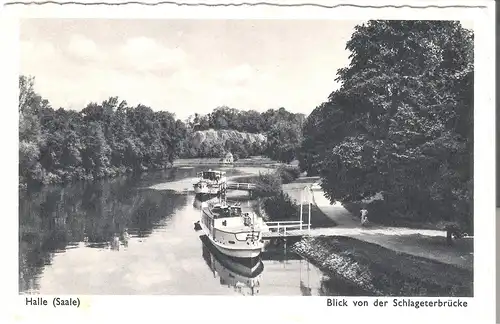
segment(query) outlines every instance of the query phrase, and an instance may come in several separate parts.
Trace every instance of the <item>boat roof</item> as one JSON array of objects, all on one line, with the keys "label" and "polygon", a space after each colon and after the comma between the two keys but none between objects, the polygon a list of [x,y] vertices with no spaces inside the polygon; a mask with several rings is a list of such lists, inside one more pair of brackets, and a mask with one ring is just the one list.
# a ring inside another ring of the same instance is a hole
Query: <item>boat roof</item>
[{"label": "boat roof", "polygon": [[207,173],[222,174],[226,174],[226,172],[225,171],[213,170],[209,169],[208,171],[202,171],[199,173]]},{"label": "boat roof", "polygon": [[210,216],[214,218],[226,218],[231,217],[229,218],[240,216],[242,215],[232,215],[228,214],[226,215],[222,215],[216,211],[216,209],[223,210],[230,210],[239,209],[242,214],[243,212],[241,206],[237,205],[230,205],[217,203],[210,206],[209,207],[206,211],[206,213]]}]

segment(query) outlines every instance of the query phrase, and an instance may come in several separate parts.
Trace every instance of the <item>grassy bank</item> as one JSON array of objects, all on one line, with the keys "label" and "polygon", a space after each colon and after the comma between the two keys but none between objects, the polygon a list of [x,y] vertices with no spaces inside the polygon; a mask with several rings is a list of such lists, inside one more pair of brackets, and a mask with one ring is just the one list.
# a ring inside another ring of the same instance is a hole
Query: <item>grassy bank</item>
[{"label": "grassy bank", "polygon": [[397,217],[388,217],[389,212],[379,207],[381,204],[380,202],[376,202],[365,204],[361,202],[346,202],[342,203],[343,207],[353,215],[359,216],[361,210],[363,206],[367,206],[369,213],[368,217],[371,222],[374,223],[387,226],[400,227],[416,228],[427,229],[436,229],[437,225],[429,222],[427,223],[412,221],[411,218]]},{"label": "grassy bank", "polygon": [[255,184],[257,188],[254,193],[260,200],[259,213],[266,221],[275,220],[284,220],[289,219],[296,214],[296,205],[292,199],[282,190],[283,183],[288,183],[297,178],[300,174],[299,168],[277,168],[279,169],[263,173],[259,173],[259,175],[251,179],[251,182]]},{"label": "grassy bank", "polygon": [[330,275],[349,284],[354,285],[371,295],[400,296],[453,296],[458,297],[473,296],[473,272],[439,262],[392,251],[375,244],[368,243],[351,238],[343,237],[317,237],[313,238],[307,238],[295,244],[293,250],[301,255]]},{"label": "grassy bank", "polygon": [[[306,185],[299,179],[300,171],[298,168],[290,167],[281,167],[276,170],[266,173],[261,173],[259,176],[249,179],[259,187],[255,194],[261,198],[260,214],[268,221],[276,221],[299,220],[300,207],[300,203],[291,197],[283,188],[283,184],[291,184],[297,182],[304,184],[298,188],[301,188]],[[315,205],[311,203],[311,227],[331,227],[337,225],[329,218]],[[308,222],[309,205],[303,204],[303,221]]]},{"label": "grassy bank", "polygon": [[344,208],[354,215],[360,215],[360,211],[365,205],[369,212],[368,217],[371,223],[387,226],[396,227],[400,227],[447,231],[448,238],[447,240],[447,244],[452,245],[457,243],[456,239],[469,236],[473,236],[473,228],[466,226],[463,222],[426,219],[415,220],[414,216],[410,213],[396,212],[398,211],[391,210],[391,206],[383,201],[375,201],[370,203],[355,202],[343,203]]}]

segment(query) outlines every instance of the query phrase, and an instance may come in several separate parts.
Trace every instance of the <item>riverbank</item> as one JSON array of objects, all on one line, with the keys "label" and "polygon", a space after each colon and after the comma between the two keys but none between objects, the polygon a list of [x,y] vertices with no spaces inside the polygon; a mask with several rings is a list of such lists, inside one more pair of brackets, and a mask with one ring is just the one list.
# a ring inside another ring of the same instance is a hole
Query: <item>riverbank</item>
[{"label": "riverbank", "polygon": [[72,171],[62,170],[57,170],[53,172],[47,172],[40,176],[40,181],[34,182],[27,182],[26,179],[20,179],[18,185],[18,189],[23,191],[29,188],[40,188],[49,185],[65,185],[82,181],[94,181],[115,179],[121,176],[129,176],[151,172],[157,172],[167,170],[173,168],[172,164],[168,163],[161,166],[146,168],[148,167],[142,167],[141,169],[135,170],[129,167],[118,167],[112,166],[98,172],[93,172],[87,173],[81,168]]},{"label": "riverbank", "polygon": [[283,190],[296,199],[303,195],[306,187],[310,188],[310,198],[317,209],[336,224],[315,229],[308,238],[294,244],[294,251],[331,276],[334,280],[344,282],[365,294],[377,295],[412,296],[473,296],[473,237],[458,239],[452,247],[446,243],[446,231],[424,228],[393,227],[376,224],[366,227],[361,226],[359,220],[340,203],[331,204],[318,185],[319,178],[302,178],[283,186]]},{"label": "riverbank", "polygon": [[[173,162],[173,167],[199,166],[209,166],[228,167],[257,166],[259,167],[274,168],[282,166],[285,166],[285,164],[278,162],[266,157],[260,156],[256,156],[247,158],[239,159],[231,163],[223,163],[220,158],[196,158],[178,159]],[[297,164],[297,162],[294,163]]]},{"label": "riverbank", "polygon": [[457,266],[467,270],[472,271],[473,267],[474,252],[473,245],[473,237],[466,237],[455,241],[454,246],[449,246],[446,241],[446,232],[441,230],[423,228],[417,228],[386,226],[377,224],[373,224],[369,227],[362,227],[358,218],[353,215],[339,203],[331,205],[329,200],[324,197],[322,190],[313,186],[312,194],[316,206],[325,214],[337,224],[336,228],[326,229],[317,234],[328,236],[341,235],[353,238],[370,243],[376,244],[396,252],[409,254],[418,257],[423,257],[436,261]]},{"label": "riverbank", "polygon": [[332,237],[321,236],[312,238],[306,238],[294,244],[293,250],[300,255],[330,275],[352,285],[356,286],[371,295],[396,296],[441,296],[468,297],[473,296],[473,272],[451,265],[428,259],[394,251],[375,244],[348,237],[330,236]]}]

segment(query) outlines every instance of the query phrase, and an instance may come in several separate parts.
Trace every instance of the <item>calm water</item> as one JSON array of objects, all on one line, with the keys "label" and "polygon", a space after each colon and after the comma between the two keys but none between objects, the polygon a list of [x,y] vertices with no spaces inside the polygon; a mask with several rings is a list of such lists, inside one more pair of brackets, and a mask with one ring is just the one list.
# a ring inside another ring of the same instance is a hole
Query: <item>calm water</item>
[{"label": "calm water", "polygon": [[[125,177],[94,182],[81,182],[66,186],[50,186],[34,192],[20,194],[19,271],[19,293],[64,294],[146,294],[219,295],[243,294],[248,295],[345,295],[354,293],[324,274],[318,269],[275,242],[270,242],[261,264],[251,265],[239,264],[220,255],[194,230],[193,223],[200,218],[199,202],[191,191],[193,178],[202,168],[190,169],[176,168],[171,170],[146,174],[139,177]],[[250,173],[255,173],[256,169],[227,169],[229,176]],[[250,206],[253,202],[243,195],[236,198]]]}]

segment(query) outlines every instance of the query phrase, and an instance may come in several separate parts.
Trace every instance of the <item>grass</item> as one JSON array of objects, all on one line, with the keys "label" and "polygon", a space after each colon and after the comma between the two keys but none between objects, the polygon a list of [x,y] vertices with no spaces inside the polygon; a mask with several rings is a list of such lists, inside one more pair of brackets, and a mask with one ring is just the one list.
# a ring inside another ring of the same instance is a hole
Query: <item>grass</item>
[{"label": "grass", "polygon": [[398,296],[473,296],[473,272],[468,270],[422,257],[418,257],[394,251],[377,245],[346,237],[315,237],[302,240],[294,245],[294,250],[324,271],[335,277],[352,284],[373,295]]},{"label": "grass", "polygon": [[[315,204],[311,204],[311,228],[315,228],[332,227],[336,226],[337,224],[320,210]],[[303,220],[306,224],[308,222],[309,212],[309,205],[304,203],[303,208]],[[296,215],[297,221],[300,217],[300,203],[297,207],[297,217]]]},{"label": "grass", "polygon": [[[394,227],[400,227],[413,228],[434,230],[438,229],[441,230],[442,228],[439,221],[433,222],[414,221],[410,219],[406,218],[398,217],[388,217],[388,212],[386,211],[370,210],[370,205],[368,204],[369,213],[368,217],[370,221],[375,224]],[[344,208],[354,215],[359,215],[362,208],[363,204],[359,202],[351,202],[347,203],[343,203]]]}]

